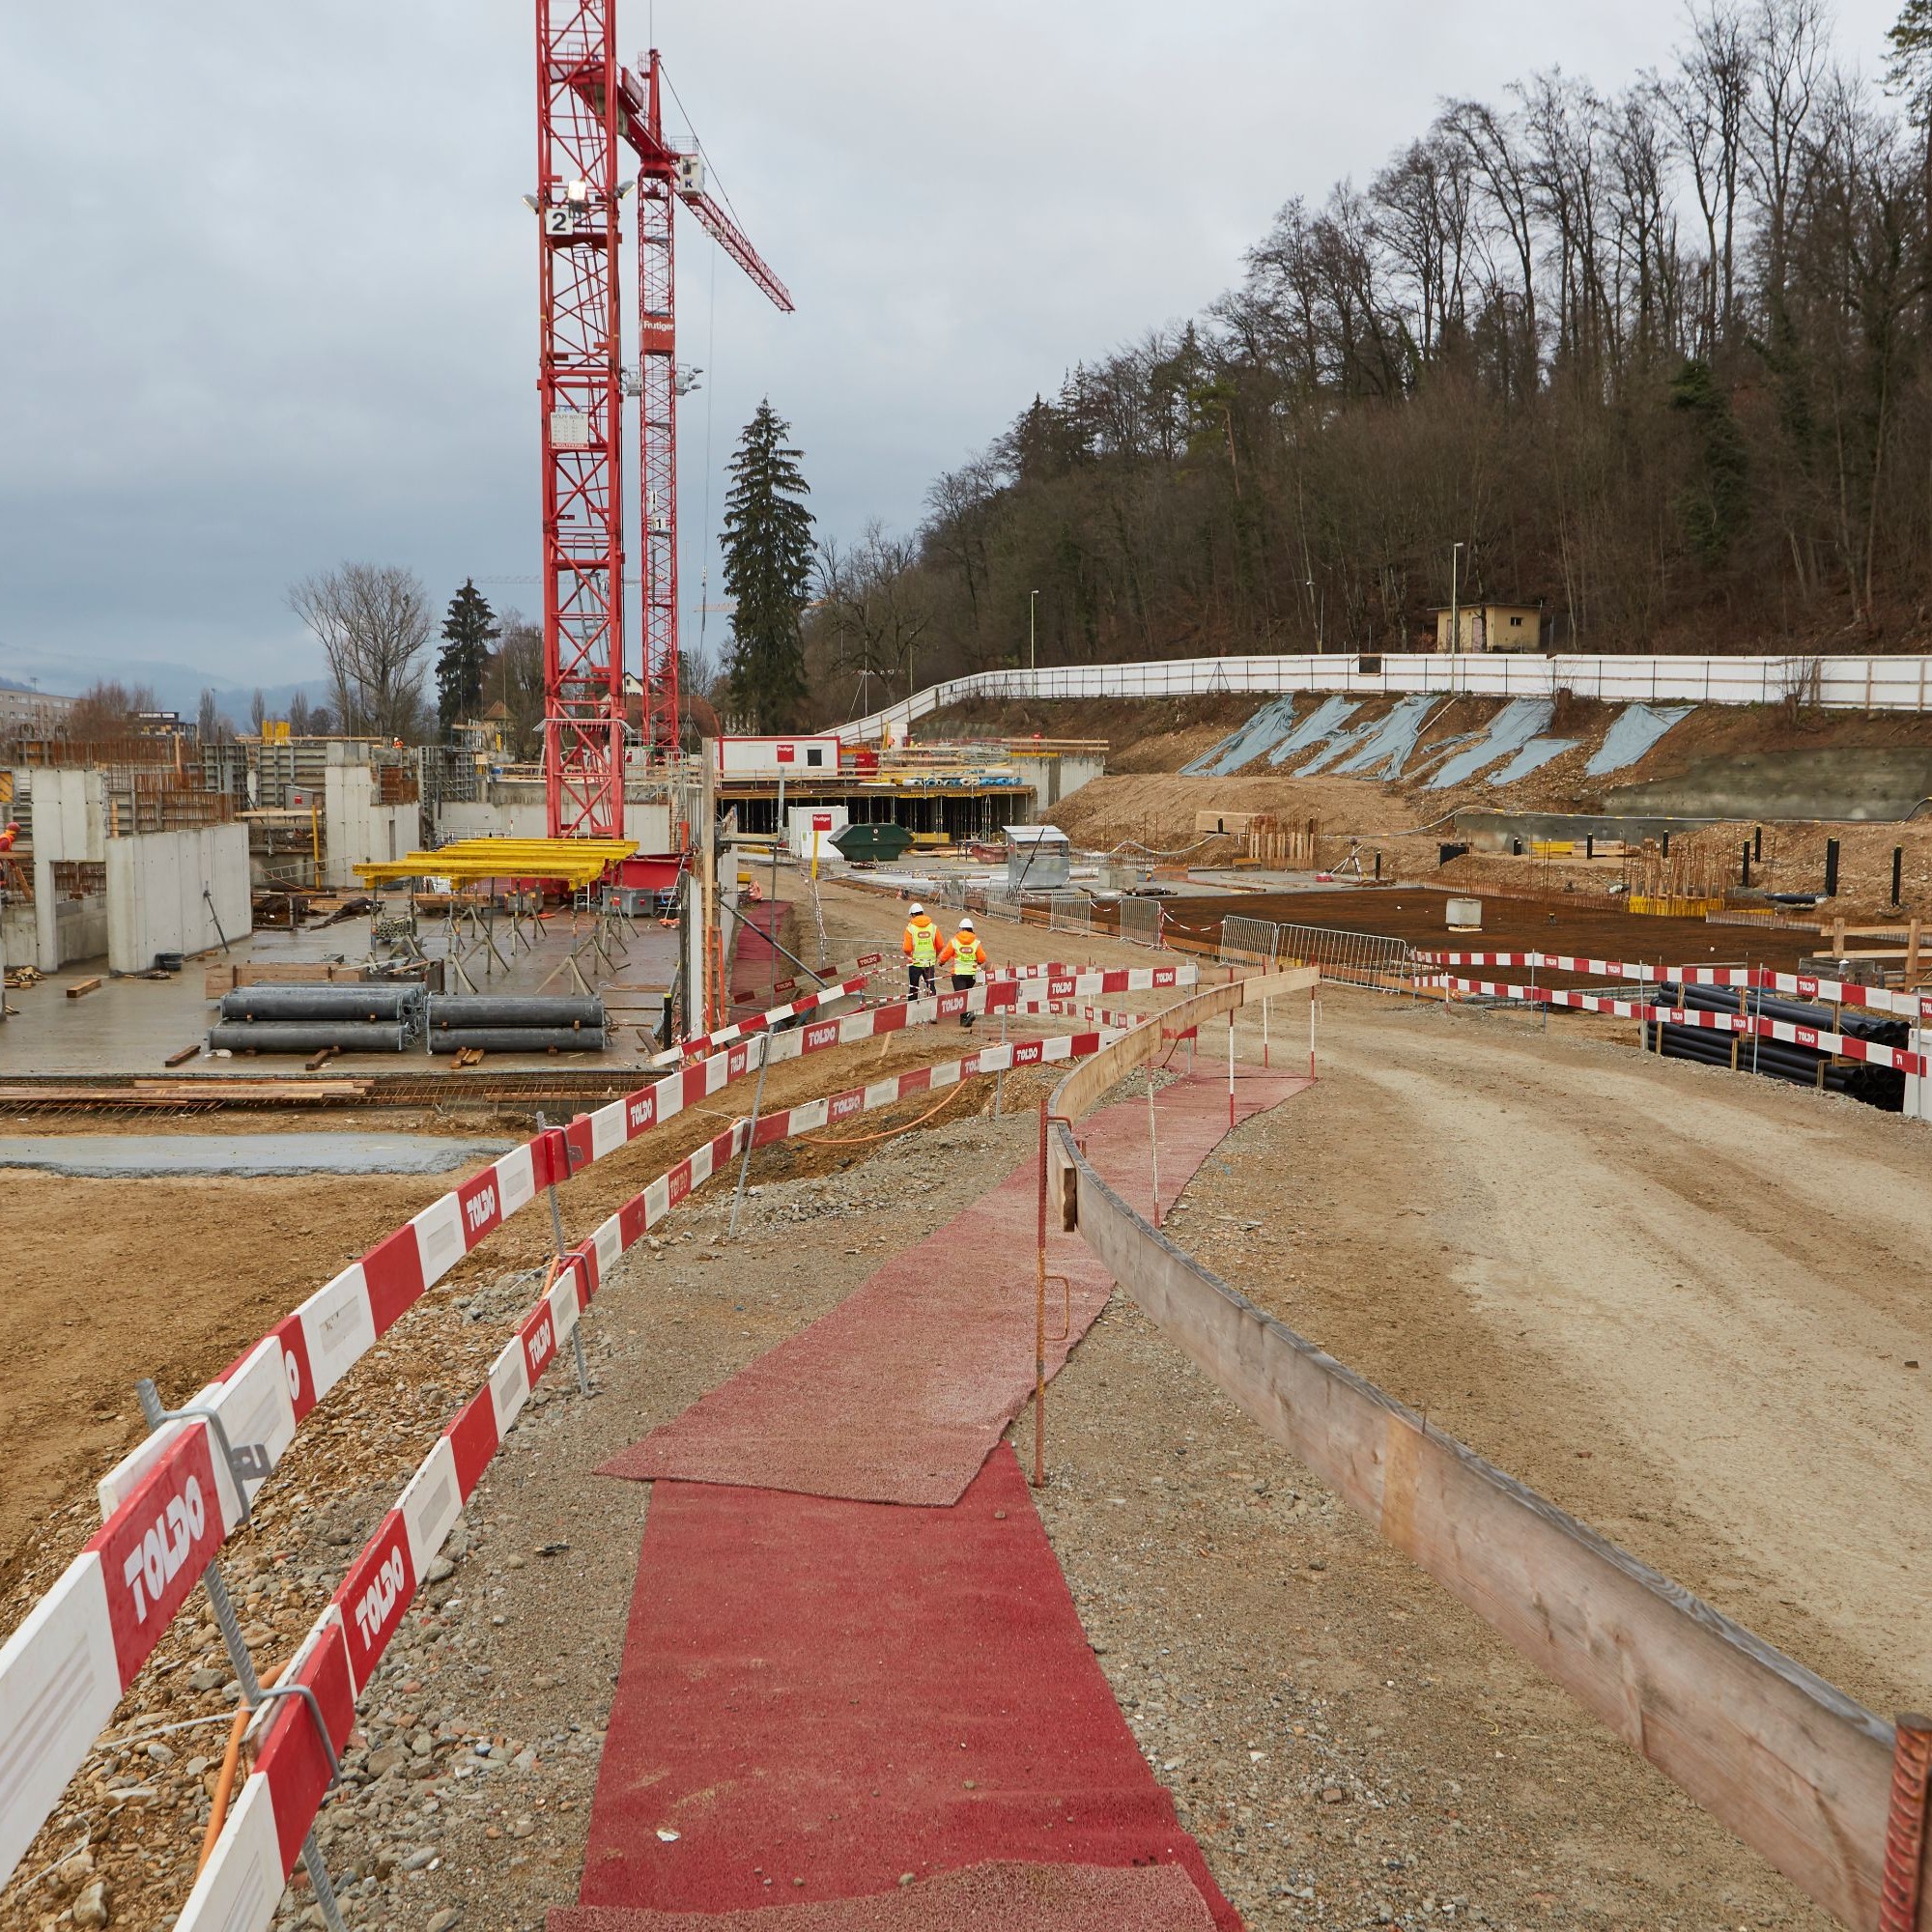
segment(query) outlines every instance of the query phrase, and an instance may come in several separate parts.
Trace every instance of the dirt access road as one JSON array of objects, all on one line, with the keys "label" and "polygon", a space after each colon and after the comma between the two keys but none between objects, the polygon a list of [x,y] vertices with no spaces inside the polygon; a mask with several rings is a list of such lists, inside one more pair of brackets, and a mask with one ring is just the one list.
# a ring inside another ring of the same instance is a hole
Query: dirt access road
[{"label": "dirt access road", "polygon": [[1330,990],[1324,1000],[1322,1084],[1256,1126],[1229,1174],[1209,1169],[1172,1230],[1268,1309],[1520,1477],[1881,1711],[1921,1707],[1932,1695],[1932,1308],[1924,1288],[1932,1236],[1932,1134],[1851,1101],[1641,1055],[1559,1020],[1433,1009]]}]

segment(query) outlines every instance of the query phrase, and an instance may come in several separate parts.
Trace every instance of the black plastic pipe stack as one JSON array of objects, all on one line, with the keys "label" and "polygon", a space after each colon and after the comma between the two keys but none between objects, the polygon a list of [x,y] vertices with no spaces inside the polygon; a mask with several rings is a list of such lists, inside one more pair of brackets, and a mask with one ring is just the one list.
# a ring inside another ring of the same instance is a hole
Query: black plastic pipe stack
[{"label": "black plastic pipe stack", "polygon": [[499,1053],[603,1052],[607,1046],[604,1004],[597,998],[492,995],[451,995],[432,997],[428,1006],[428,1042],[431,1053],[449,1055],[468,1048]]},{"label": "black plastic pipe stack", "polygon": [[341,1052],[401,1052],[422,1033],[426,993],[416,982],[350,981],[323,983],[271,983],[236,988],[222,996],[217,1024],[210,1031],[207,1044],[211,1051],[310,1054],[331,1047]]},{"label": "black plastic pipe stack", "polygon": [[[1733,1037],[1738,1041],[1738,1069],[1839,1093],[1888,1111],[1903,1110],[1904,1073],[1868,1063],[1833,1063],[1828,1053],[1785,1041],[1719,1029],[1666,1023],[1662,1027],[1662,1055],[1730,1067]],[[1744,991],[1747,1014],[1890,1046],[1909,1045],[1907,1022],[1847,1009],[1840,1022],[1830,1009]],[[1739,989],[1692,984],[1659,987],[1659,1003],[1699,1011],[1737,1013]],[[1655,1026],[1645,1021],[1641,1032],[1646,1050],[1658,1050]]]},{"label": "black plastic pipe stack", "polygon": [[242,1053],[312,1054],[331,1047],[343,1053],[401,1053],[409,1043],[409,1031],[400,1021],[285,1020],[221,1021],[209,1030],[208,1049]]}]

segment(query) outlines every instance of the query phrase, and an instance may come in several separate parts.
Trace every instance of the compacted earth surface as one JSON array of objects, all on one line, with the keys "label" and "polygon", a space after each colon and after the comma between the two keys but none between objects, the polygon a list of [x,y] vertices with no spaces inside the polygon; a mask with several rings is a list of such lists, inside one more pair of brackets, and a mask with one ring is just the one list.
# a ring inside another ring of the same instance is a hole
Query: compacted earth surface
[{"label": "compacted earth surface", "polygon": [[[1320,1085],[1231,1136],[1171,1210],[1170,1233],[1260,1302],[1576,1513],[1883,1711],[1926,1700],[1927,1318],[1911,1289],[1927,1230],[1920,1130],[1847,1102],[1634,1054],[1612,1032],[1327,994]],[[1266,1440],[1119,1293],[1054,1386],[1040,1510],[1101,1665],[1220,1883],[1250,1922],[1638,1926],[1823,1924],[1822,1916],[1548,1684]],[[592,1789],[650,1492],[593,1469],[849,1293],[886,1255],[936,1227],[1033,1154],[1041,1074],[976,1084],[923,1125],[924,1103],[865,1123],[907,1132],[856,1148],[781,1146],[758,1156],[735,1237],[726,1181],[696,1195],[613,1273],[585,1321],[590,1394],[560,1358],[499,1454],[360,1707],[360,1727],[317,1833],[355,1925],[529,1929],[577,1896]],[[529,1209],[402,1321],[310,1419],[226,1562],[258,1662],[277,1667],[539,1288],[545,1229]],[[192,1600],[0,1901],[0,1929],[95,1922],[164,1927],[185,1895],[234,1689],[203,1600]],[[112,1410],[68,1440],[13,1537],[7,1629],[88,1533],[91,1485],[124,1434]],[[182,1311],[184,1387],[314,1285],[291,1261],[275,1294],[266,1232],[244,1308]],[[684,1151],[668,1133],[565,1192],[572,1233],[632,1189]],[[303,1222],[326,1255],[365,1244],[412,1208],[371,1180],[372,1197]],[[826,895],[836,940],[894,933],[903,909],[845,893]],[[803,1095],[861,1077],[827,1058],[787,1067]],[[994,956],[1037,957],[1045,939],[987,921]],[[282,1923],[321,1922],[300,1883],[281,1902]],[[1080,956],[1148,964],[1136,948],[1080,941]],[[9,1409],[9,1453],[32,1446],[36,1424]],[[1030,1463],[1032,1416],[1012,1432]]]}]

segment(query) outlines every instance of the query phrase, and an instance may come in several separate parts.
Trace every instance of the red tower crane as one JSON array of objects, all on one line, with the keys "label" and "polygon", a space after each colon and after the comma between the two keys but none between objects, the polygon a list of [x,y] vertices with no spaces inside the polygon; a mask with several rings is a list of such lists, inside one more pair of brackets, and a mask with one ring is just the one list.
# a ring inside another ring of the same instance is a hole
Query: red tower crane
[{"label": "red tower crane", "polygon": [[639,160],[638,249],[639,446],[639,526],[642,586],[643,736],[651,755],[674,755],[678,745],[678,652],[673,211],[680,200],[778,308],[792,310],[789,294],[706,188],[702,156],[666,138],[661,106],[662,62],[652,49],[640,78],[619,66],[614,51],[614,0],[537,0],[542,355],[545,579],[546,773],[549,830],[554,837],[620,837],[623,829],[622,400],[625,384],[619,313],[619,142],[628,143]]}]

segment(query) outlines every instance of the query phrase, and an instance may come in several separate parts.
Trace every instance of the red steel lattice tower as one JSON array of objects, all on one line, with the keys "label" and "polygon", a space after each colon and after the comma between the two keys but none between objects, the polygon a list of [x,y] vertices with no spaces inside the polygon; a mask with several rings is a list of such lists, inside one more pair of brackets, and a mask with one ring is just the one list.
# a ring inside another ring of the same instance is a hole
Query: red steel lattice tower
[{"label": "red steel lattice tower", "polygon": [[620,68],[614,50],[614,0],[537,0],[538,164],[537,211],[540,234],[545,690],[544,757],[549,833],[554,837],[621,837],[623,830],[623,718],[622,361],[618,266],[619,213]]},{"label": "red steel lattice tower", "polygon": [[660,60],[655,48],[648,54],[646,141],[640,144],[639,211],[637,240],[639,353],[639,546],[642,561],[641,641],[644,740],[652,758],[677,755],[679,743],[676,467],[676,401],[678,389],[674,333],[674,197],[680,175],[689,186],[697,169],[694,156],[671,156],[662,137]]},{"label": "red steel lattice tower", "polygon": [[707,188],[704,160],[695,150],[674,148],[664,132],[662,109],[663,64],[654,48],[644,57],[642,75],[623,74],[624,135],[638,155],[639,166],[638,286],[639,339],[639,523],[643,591],[642,657],[645,739],[653,757],[675,755],[679,748],[676,455],[676,403],[680,385],[675,360],[673,205],[681,202],[775,305],[786,313],[794,307],[789,294]]}]

